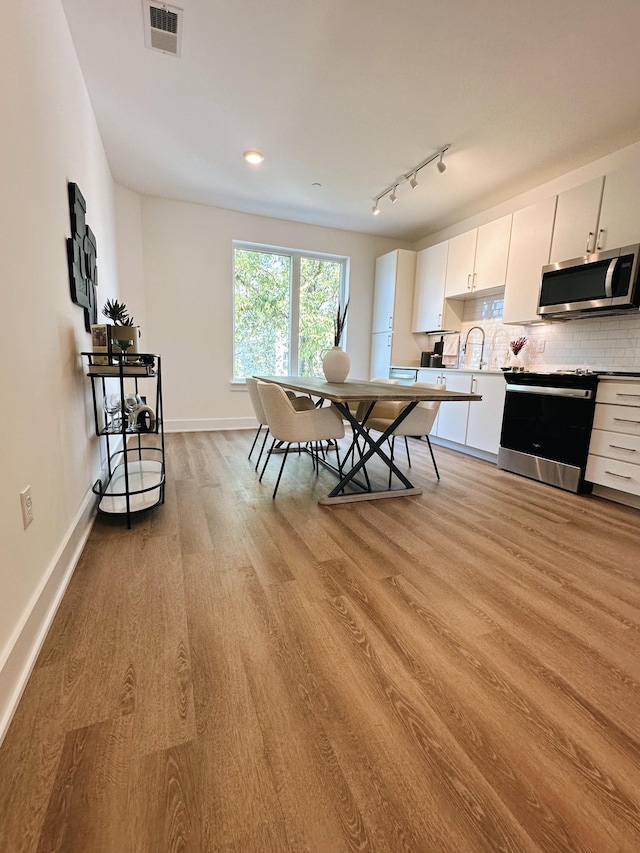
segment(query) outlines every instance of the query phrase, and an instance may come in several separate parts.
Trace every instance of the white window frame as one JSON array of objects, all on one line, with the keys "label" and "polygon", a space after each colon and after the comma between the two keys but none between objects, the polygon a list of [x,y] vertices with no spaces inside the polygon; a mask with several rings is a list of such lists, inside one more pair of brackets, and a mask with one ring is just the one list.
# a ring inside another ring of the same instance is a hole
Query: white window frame
[{"label": "white window frame", "polygon": [[[270,245],[232,240],[232,282],[233,292],[232,335],[233,341],[232,370],[235,370],[235,350],[236,346],[235,327],[235,265],[236,249],[261,253],[268,253],[287,256],[291,259],[290,276],[289,354],[289,375],[298,376],[299,336],[300,270],[302,258],[317,259],[340,264],[339,304],[343,307],[346,303],[349,292],[350,257],[346,256],[302,250],[296,250]],[[346,346],[348,331],[348,321],[346,321],[343,338],[343,346]],[[232,383],[244,383],[244,377],[232,377]]]}]

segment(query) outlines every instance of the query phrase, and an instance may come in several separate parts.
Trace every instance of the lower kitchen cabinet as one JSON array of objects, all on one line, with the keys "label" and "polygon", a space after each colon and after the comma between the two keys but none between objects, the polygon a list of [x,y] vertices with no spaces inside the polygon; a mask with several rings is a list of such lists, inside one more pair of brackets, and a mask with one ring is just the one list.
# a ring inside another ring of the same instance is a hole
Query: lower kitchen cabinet
[{"label": "lower kitchen cabinet", "polygon": [[499,446],[506,388],[506,383],[503,375],[483,373],[473,373],[471,392],[482,395],[482,402],[469,403],[469,414],[467,424],[466,445],[487,452],[497,454]]},{"label": "lower kitchen cabinet", "polygon": [[[438,437],[461,444],[466,444],[467,422],[471,402],[445,402],[440,405],[434,434]],[[473,378],[471,374],[454,371],[440,371],[440,381],[445,382],[447,390],[470,393]],[[478,402],[472,405],[480,405]]]},{"label": "lower kitchen cabinet", "polygon": [[585,478],[595,484],[594,493],[599,485],[608,491],[603,495],[625,502],[623,495],[640,496],[640,380],[616,381],[601,379],[598,388],[594,421]]},{"label": "lower kitchen cabinet", "polygon": [[436,422],[431,435],[436,438],[459,445],[461,450],[468,448],[469,452],[480,451],[497,456],[499,445],[506,387],[503,373],[473,372],[454,370],[420,369],[418,373],[418,382],[445,382],[447,390],[481,394],[482,398],[480,402],[450,402],[441,404]]}]

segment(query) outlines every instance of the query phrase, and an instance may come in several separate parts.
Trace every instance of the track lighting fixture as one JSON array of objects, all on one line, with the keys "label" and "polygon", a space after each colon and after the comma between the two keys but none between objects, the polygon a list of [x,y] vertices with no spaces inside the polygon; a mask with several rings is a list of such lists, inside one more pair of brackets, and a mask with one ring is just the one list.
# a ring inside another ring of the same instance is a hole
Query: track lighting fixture
[{"label": "track lighting fixture", "polygon": [[379,203],[382,198],[388,195],[391,203],[397,202],[397,192],[400,181],[407,180],[413,190],[418,186],[417,174],[420,170],[433,161],[438,160],[437,165],[438,172],[442,173],[447,169],[446,165],[443,161],[444,154],[448,151],[451,145],[447,144],[403,175],[397,180],[386,188],[374,198],[374,203],[372,207],[372,211],[373,215],[378,215],[380,211]]}]

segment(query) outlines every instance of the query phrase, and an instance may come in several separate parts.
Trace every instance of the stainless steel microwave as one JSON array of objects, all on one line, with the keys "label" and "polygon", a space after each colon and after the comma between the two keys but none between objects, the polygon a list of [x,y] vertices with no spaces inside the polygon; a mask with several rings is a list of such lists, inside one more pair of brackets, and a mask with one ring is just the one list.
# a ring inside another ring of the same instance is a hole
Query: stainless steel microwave
[{"label": "stainless steel microwave", "polygon": [[614,250],[602,251],[566,261],[543,266],[538,313],[543,318],[564,320],[624,313],[638,309],[640,302],[640,288],[638,284],[638,274],[640,243]]}]

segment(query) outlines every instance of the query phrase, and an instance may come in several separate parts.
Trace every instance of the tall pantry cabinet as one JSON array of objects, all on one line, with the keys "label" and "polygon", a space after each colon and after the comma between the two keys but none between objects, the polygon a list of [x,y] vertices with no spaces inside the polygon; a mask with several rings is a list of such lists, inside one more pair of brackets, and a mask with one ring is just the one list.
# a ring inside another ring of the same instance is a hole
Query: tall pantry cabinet
[{"label": "tall pantry cabinet", "polygon": [[391,365],[419,365],[419,350],[411,332],[416,261],[416,253],[408,250],[395,250],[376,259],[371,358],[371,378],[388,378]]}]

